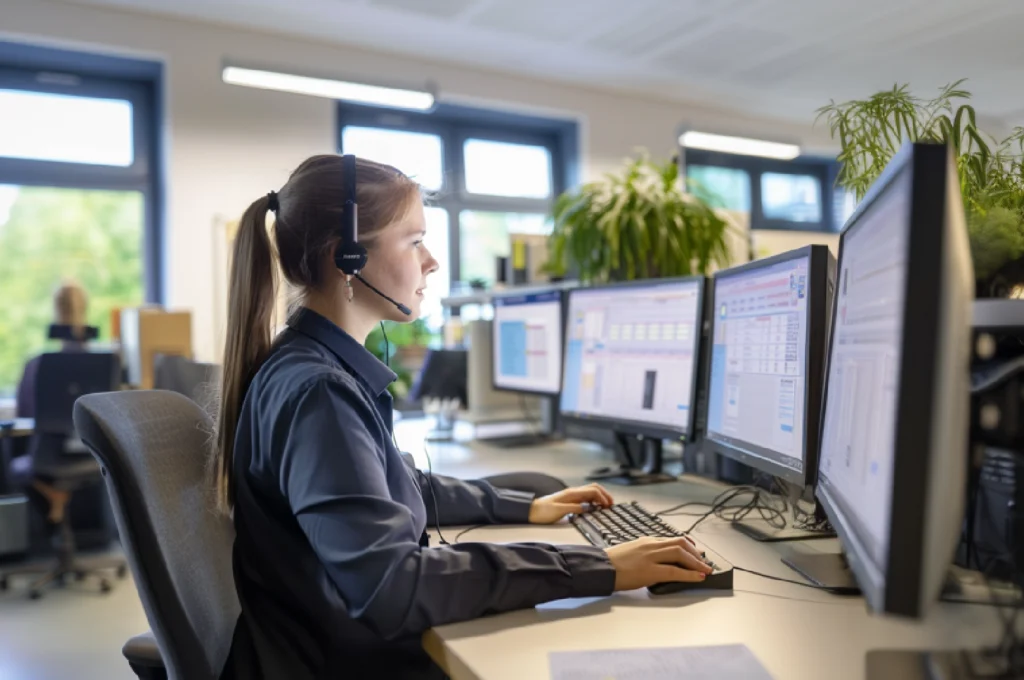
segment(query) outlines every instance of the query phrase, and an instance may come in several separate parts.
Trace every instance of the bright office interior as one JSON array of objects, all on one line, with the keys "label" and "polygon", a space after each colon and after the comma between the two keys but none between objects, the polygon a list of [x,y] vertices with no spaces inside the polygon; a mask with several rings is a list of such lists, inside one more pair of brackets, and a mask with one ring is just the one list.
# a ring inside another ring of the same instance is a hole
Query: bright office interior
[{"label": "bright office interior", "polygon": [[[816,677],[830,662],[771,643],[737,622],[769,598],[804,597],[818,608],[786,605],[787,623],[824,619],[821,646],[849,664],[831,677],[870,677],[871,650],[978,648],[1006,642],[992,607],[932,603],[947,564],[895,577],[886,571],[886,545],[912,528],[893,519],[907,465],[965,459],[940,439],[966,437],[966,377],[935,370],[930,387],[956,395],[919,415],[937,438],[927,457],[894,463],[885,442],[912,436],[896,405],[920,393],[884,379],[911,363],[900,353],[923,326],[949,342],[924,339],[934,363],[969,347],[969,316],[963,203],[943,193],[953,169],[916,148],[863,201],[837,181],[842,143],[818,109],[906,84],[922,99],[965,77],[979,129],[998,140],[1024,125],[1022,7],[1014,1],[900,0],[888,2],[584,0],[248,0],[4,0],[0,25],[0,421],[15,420],[27,361],[62,346],[54,330],[54,291],[72,280],[88,294],[87,325],[98,329],[92,349],[120,355],[123,384],[159,388],[153,352],[183,355],[213,376],[223,358],[232,242],[242,212],[312,154],[351,153],[395,166],[427,190],[425,243],[439,263],[425,293],[422,322],[368,338],[370,350],[393,354],[398,440],[422,468],[464,479],[528,469],[578,485],[604,477],[611,492],[652,512],[688,504],[700,513],[665,517],[677,532],[702,518],[695,536],[720,562],[811,583],[819,567],[801,551],[845,554],[860,597],[814,591],[729,572],[730,599],[698,601],[714,633],[674,637],[658,632],[683,620],[689,593],[667,595],[685,606],[624,606],[634,633],[615,638],[614,605],[594,625],[609,628],[590,641],[566,623],[503,613],[485,626],[493,646],[474,639],[472,623],[431,629],[423,648],[453,677],[558,677],[557,652],[740,643],[776,678]],[[710,263],[701,277],[595,287],[542,271],[558,197],[615,172],[644,153],[714,193],[714,213],[726,221],[725,256]],[[14,580],[0,596],[0,677],[134,678],[120,650],[126,639],[153,627],[131,581],[112,580],[108,595],[51,589],[33,601]],[[909,561],[941,556],[960,506],[938,510],[927,495],[989,477],[935,475],[916,487],[925,542]],[[80,501],[83,551],[120,554],[105,490],[100,483]],[[52,552],[45,511],[24,507],[24,546],[0,533],[0,573]],[[739,486],[762,521],[730,533],[728,508],[709,505]],[[939,245],[916,248],[925,214],[943,215]],[[600,542],[579,525],[543,541]],[[937,276],[932,297],[906,283],[915,271]],[[887,598],[887,583],[924,589],[920,599]],[[866,359],[846,346],[869,337],[884,347]],[[281,289],[274,323],[280,330],[289,312],[289,290]],[[474,540],[533,540],[490,527]],[[856,622],[855,644],[839,641],[843,615]],[[617,467],[625,461],[644,484],[623,484]],[[0,442],[18,448],[17,419]],[[522,666],[501,650],[525,644]],[[909,304],[932,313],[907,324]],[[870,446],[872,456],[837,455]],[[18,495],[0,483],[0,501]],[[929,205],[914,191],[937,191]],[[912,215],[901,233],[896,213]]]}]

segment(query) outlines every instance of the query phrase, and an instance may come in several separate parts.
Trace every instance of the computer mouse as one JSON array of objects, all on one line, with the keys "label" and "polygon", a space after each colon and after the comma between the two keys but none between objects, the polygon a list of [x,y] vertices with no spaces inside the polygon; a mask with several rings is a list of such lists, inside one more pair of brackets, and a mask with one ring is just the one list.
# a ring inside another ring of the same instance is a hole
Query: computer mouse
[{"label": "computer mouse", "polygon": [[733,569],[729,568],[712,572],[701,582],[667,582],[655,584],[646,589],[653,595],[667,595],[690,590],[733,590]]}]

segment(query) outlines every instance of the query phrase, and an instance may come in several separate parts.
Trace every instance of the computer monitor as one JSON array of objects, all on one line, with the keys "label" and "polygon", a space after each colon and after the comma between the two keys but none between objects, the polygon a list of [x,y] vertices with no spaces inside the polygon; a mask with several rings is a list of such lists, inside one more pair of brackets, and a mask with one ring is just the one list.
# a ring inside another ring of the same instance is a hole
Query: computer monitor
[{"label": "computer monitor", "polygon": [[692,441],[699,341],[703,319],[704,276],[675,279],[647,280],[572,290],[569,294],[563,384],[559,411],[564,419],[612,429],[619,434],[644,440],[647,478],[632,476],[632,484],[672,479],[660,472],[660,446],[663,439]]},{"label": "computer monitor", "polygon": [[[840,243],[837,287],[829,352],[816,493],[840,539],[849,571],[872,611],[918,617],[937,599],[955,552],[963,520],[968,443],[971,304],[974,292],[974,277],[956,166],[950,150],[944,145],[907,144],[890,163],[844,228]],[[839,556],[819,555],[812,559],[790,558],[785,561],[813,581],[840,586],[843,563]]]},{"label": "computer monitor", "polygon": [[712,317],[706,436],[709,449],[803,488],[813,484],[817,466],[820,409],[827,331],[836,262],[825,245],[813,245],[715,273],[712,285]]},{"label": "computer monitor", "polygon": [[563,290],[553,290],[513,295],[501,295],[493,298],[493,384],[496,389],[551,396],[557,395],[561,390],[564,327]]}]

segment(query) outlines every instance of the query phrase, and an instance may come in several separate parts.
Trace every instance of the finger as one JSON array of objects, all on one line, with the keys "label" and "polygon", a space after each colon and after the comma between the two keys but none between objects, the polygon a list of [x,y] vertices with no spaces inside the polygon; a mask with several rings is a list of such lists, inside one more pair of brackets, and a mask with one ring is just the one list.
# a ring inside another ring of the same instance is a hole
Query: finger
[{"label": "finger", "polygon": [[588,486],[586,487],[577,487],[564,490],[556,495],[556,499],[561,502],[583,503],[581,502],[603,504],[602,497],[597,489]]},{"label": "finger", "polygon": [[708,565],[700,558],[693,555],[680,546],[667,546],[653,551],[651,555],[658,563],[666,564],[677,565],[688,569],[705,573],[711,573],[712,568]]},{"label": "finger", "polygon": [[600,503],[606,507],[610,507],[615,503],[610,493],[602,486],[594,482],[591,486],[597,491],[601,499]]},{"label": "finger", "polygon": [[685,569],[670,565],[659,565],[655,573],[659,582],[700,582],[705,580],[705,574]]},{"label": "finger", "polygon": [[697,547],[695,543],[688,537],[686,537],[680,544],[682,548],[699,559],[703,559],[704,556],[701,549]]},{"label": "finger", "polygon": [[576,503],[556,503],[554,506],[557,511],[560,512],[563,517],[569,514],[580,514],[584,512],[584,508],[582,504]]}]

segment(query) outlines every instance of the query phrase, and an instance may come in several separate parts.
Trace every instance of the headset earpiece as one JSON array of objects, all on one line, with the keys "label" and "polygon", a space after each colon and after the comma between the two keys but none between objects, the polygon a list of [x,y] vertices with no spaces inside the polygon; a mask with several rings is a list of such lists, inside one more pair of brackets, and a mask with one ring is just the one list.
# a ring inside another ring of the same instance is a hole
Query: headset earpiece
[{"label": "headset earpiece", "polygon": [[368,257],[367,251],[358,241],[358,209],[356,197],[356,157],[350,154],[342,156],[343,166],[344,184],[345,188],[341,230],[341,239],[334,255],[336,267],[348,276],[355,276],[365,267]]}]

